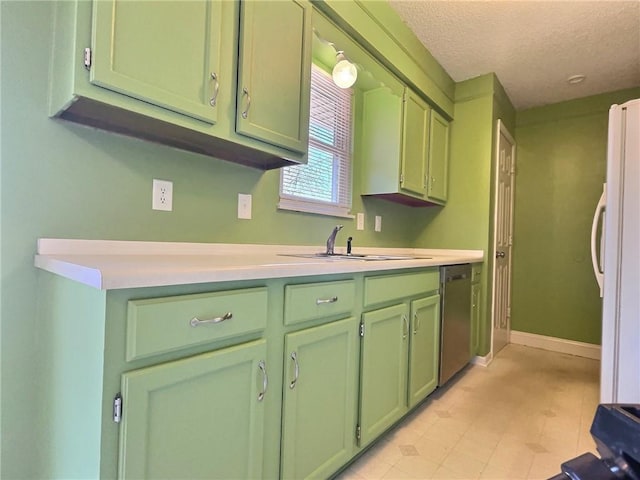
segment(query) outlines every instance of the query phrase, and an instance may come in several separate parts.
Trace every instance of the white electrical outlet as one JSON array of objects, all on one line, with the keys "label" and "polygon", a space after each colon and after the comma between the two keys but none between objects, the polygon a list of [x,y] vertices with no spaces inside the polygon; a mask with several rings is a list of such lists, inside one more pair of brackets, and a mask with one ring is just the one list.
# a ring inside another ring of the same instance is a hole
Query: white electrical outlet
[{"label": "white electrical outlet", "polygon": [[152,197],[152,210],[172,211],[172,197],[173,183],[169,181],[153,179]]},{"label": "white electrical outlet", "polygon": [[238,194],[238,211],[237,215],[238,219],[252,219],[252,194]]},{"label": "white electrical outlet", "polygon": [[380,216],[375,216],[375,224],[374,228],[375,232],[381,232],[382,228],[382,217]]},{"label": "white electrical outlet", "polygon": [[364,230],[364,213],[357,213],[356,218],[356,229],[362,231],[360,230]]}]

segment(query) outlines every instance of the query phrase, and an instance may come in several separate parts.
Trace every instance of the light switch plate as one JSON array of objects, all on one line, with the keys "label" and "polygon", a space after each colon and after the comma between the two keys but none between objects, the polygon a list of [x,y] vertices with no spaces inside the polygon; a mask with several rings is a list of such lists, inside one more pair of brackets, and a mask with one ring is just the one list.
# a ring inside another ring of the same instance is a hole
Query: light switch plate
[{"label": "light switch plate", "polygon": [[382,217],[380,216],[375,216],[375,224],[374,228],[375,232],[381,232],[382,228]]},{"label": "light switch plate", "polygon": [[357,213],[356,218],[356,229],[361,231],[364,230],[364,213]]},{"label": "light switch plate", "polygon": [[252,194],[238,194],[238,214],[237,212],[238,219],[252,219]]}]

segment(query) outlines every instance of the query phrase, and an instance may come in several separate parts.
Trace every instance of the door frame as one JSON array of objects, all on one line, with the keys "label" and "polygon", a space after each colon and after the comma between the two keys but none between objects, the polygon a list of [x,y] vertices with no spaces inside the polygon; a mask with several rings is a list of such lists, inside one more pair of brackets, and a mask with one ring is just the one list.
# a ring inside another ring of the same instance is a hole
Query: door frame
[{"label": "door frame", "polygon": [[[516,153],[516,141],[500,118],[496,123],[495,144],[493,172],[493,188],[494,202],[492,215],[493,219],[493,227],[492,231],[493,239],[490,252],[491,254],[490,258],[492,263],[491,282],[491,305],[490,322],[491,340],[489,356],[489,361],[493,360],[494,352],[494,330],[495,314],[496,292],[495,286],[496,282],[496,266],[495,257],[496,253],[497,231],[498,200],[497,195],[498,190],[500,153],[499,149],[501,133],[512,143],[512,159],[514,171],[515,171]],[[511,214],[513,219],[515,194],[515,175],[514,177],[511,199]],[[511,285],[513,275],[509,275],[509,284]],[[510,267],[512,269],[512,258],[509,257]],[[510,256],[512,257],[512,250]]]}]

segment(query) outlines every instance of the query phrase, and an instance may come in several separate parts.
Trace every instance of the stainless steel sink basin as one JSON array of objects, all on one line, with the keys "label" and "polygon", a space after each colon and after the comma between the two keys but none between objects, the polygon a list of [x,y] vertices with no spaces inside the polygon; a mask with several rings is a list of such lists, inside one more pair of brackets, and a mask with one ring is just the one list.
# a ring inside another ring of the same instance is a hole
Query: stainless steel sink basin
[{"label": "stainless steel sink basin", "polygon": [[377,255],[373,254],[369,255],[361,254],[352,254],[348,255],[344,254],[335,254],[331,255],[324,253],[312,253],[308,254],[278,254],[281,256],[286,256],[304,258],[323,258],[329,260],[349,260],[372,261],[399,260],[429,259],[432,257],[419,257],[399,255]]}]

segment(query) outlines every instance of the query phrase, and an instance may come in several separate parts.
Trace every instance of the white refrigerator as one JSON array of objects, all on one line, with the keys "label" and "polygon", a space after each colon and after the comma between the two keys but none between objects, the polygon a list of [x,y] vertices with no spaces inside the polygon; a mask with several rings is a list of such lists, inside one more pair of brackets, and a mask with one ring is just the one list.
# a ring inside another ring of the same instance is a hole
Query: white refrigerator
[{"label": "white refrigerator", "polygon": [[[614,105],[610,108],[609,119],[606,183],[594,216],[591,238],[592,263],[603,301],[600,403],[631,403],[640,404],[640,176],[640,98],[621,105]],[[598,243],[597,234],[600,229],[602,233]]]}]

